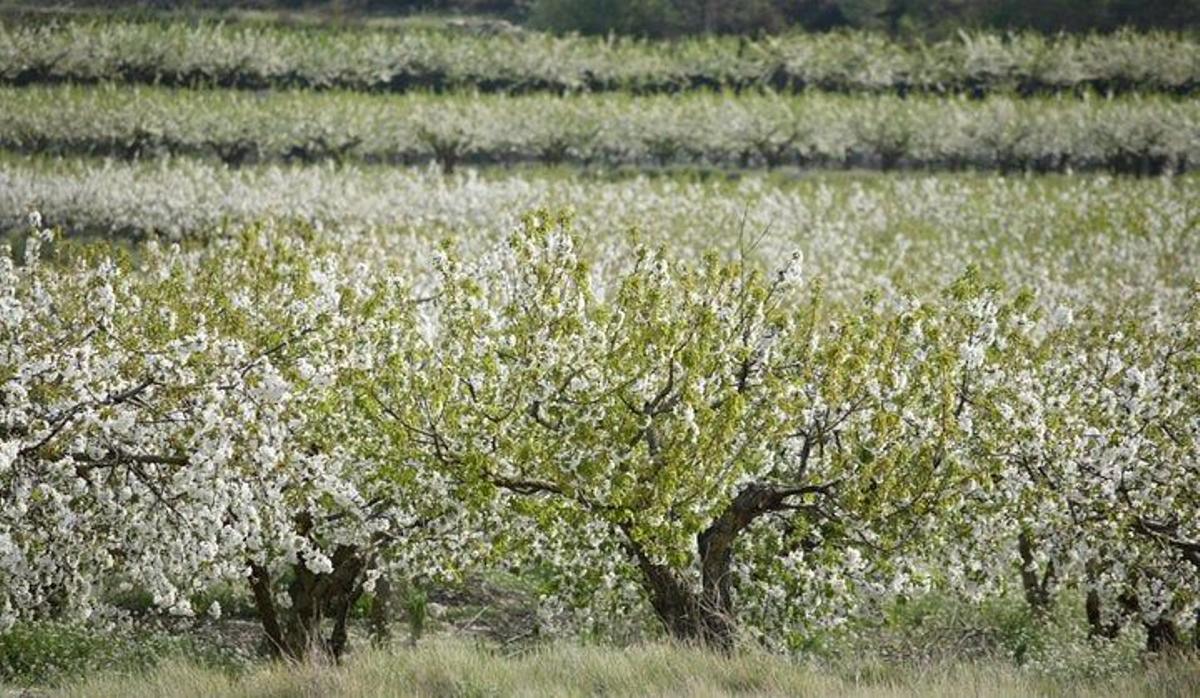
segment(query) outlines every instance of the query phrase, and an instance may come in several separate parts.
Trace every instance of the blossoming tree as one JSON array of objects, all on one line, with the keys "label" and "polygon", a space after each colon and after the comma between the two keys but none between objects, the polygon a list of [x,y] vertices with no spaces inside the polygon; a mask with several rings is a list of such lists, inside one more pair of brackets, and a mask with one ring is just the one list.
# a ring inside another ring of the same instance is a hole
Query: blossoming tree
[{"label": "blossoming tree", "polygon": [[[297,657],[315,647],[337,655],[345,648],[348,609],[385,568],[420,560],[421,543],[449,527],[447,501],[437,494],[438,480],[413,474],[414,462],[390,446],[384,463],[355,407],[360,376],[370,371],[378,356],[398,352],[415,330],[412,297],[396,276],[373,272],[329,243],[316,242],[301,228],[255,227],[198,251],[150,246],[129,257],[75,248],[42,259],[45,230],[30,238],[23,265],[0,254],[0,602],[5,621],[49,613],[92,614],[115,583],[149,591],[156,605],[179,615],[193,614],[192,598],[219,580],[248,584],[272,651]],[[447,547],[430,564],[445,569]]]},{"label": "blossoming tree", "polygon": [[[426,360],[394,362],[377,376],[377,397],[399,444],[416,444],[477,503],[506,499],[512,510],[549,528],[589,521],[591,535],[606,536],[622,559],[613,570],[636,578],[665,628],[675,637],[729,647],[740,615],[761,615],[771,598],[791,597],[772,611],[795,617],[796,593],[844,602],[854,583],[879,575],[908,583],[921,575],[900,561],[916,529],[930,527],[930,514],[958,499],[957,486],[970,475],[959,455],[957,420],[991,341],[986,291],[967,279],[942,306],[913,303],[894,309],[872,300],[837,313],[826,308],[817,289],[799,285],[798,259],[773,277],[710,255],[697,265],[675,264],[664,254],[639,247],[625,270],[601,280],[577,254],[568,221],[541,213],[528,218],[503,250],[475,263],[462,262],[449,249],[440,261],[435,330]],[[753,612],[736,608],[738,597],[754,597]]]}]

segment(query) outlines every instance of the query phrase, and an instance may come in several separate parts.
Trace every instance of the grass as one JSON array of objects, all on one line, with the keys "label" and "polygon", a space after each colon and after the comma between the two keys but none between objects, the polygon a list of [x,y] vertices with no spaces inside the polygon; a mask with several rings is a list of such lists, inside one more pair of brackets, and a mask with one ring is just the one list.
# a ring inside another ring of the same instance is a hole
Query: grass
[{"label": "grass", "polygon": [[758,650],[748,636],[736,655],[720,656],[655,640],[635,641],[623,647],[604,641],[505,639],[503,630],[514,631],[512,617],[495,621],[490,629],[467,630],[455,621],[456,614],[519,605],[523,601],[515,580],[496,578],[475,593],[442,591],[434,596],[447,606],[430,622],[432,635],[411,647],[405,629],[397,626],[394,646],[371,650],[361,632],[353,632],[352,652],[343,665],[273,663],[252,657],[257,626],[251,619],[229,620],[236,628],[201,627],[206,632],[106,633],[44,623],[0,634],[0,647],[8,646],[8,665],[0,665],[0,698],[16,696],[126,697],[179,696],[365,697],[370,696],[964,696],[1072,696],[1171,697],[1200,695],[1200,655],[1155,658],[1143,654],[1144,634],[1134,625],[1114,643],[1089,642],[1078,596],[1063,594],[1050,617],[1035,622],[1019,597],[1002,597],[977,606],[934,595],[895,605],[876,618],[817,633],[797,655],[789,657]]},{"label": "grass", "polygon": [[7,698],[4,688],[18,690],[33,686],[42,687],[66,685],[100,673],[132,675],[154,670],[168,657],[188,657],[197,666],[212,667],[231,672],[249,668],[251,659],[222,642],[216,642],[197,634],[171,633],[162,628],[155,631],[125,627],[99,633],[95,628],[63,623],[44,622],[33,625],[20,624],[0,634],[0,698]]},{"label": "grass", "polygon": [[1143,671],[1115,678],[1084,681],[1047,678],[1000,663],[891,666],[882,671],[868,665],[799,663],[766,654],[750,653],[724,657],[666,644],[652,644],[623,649],[584,646],[562,642],[508,657],[460,639],[430,641],[413,650],[371,651],[358,654],[339,667],[287,664],[266,665],[239,676],[178,661],[167,662],[144,674],[100,676],[64,690],[62,696],[130,698],[157,696],[320,696],[343,697],[394,696],[843,696],[1050,696],[1200,696],[1200,660],[1180,659],[1148,664]]}]

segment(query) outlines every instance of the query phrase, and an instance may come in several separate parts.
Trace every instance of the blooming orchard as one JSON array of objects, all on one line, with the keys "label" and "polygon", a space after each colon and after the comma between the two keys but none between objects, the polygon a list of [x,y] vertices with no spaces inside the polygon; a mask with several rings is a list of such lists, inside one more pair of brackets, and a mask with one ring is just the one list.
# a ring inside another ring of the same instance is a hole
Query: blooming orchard
[{"label": "blooming orchard", "polygon": [[1072,92],[1084,89],[1194,93],[1198,75],[1197,44],[1188,34],[1122,32],[1086,36],[963,32],[937,43],[911,45],[868,32],[816,34],[799,32],[749,41],[746,37],[707,37],[664,44],[542,34],[511,28],[496,35],[409,27],[402,31],[389,30],[292,28],[266,24],[171,21],[153,22],[56,18],[59,22],[0,26],[0,80],[7,82],[143,82],[189,87],[199,83],[241,88],[298,87],[385,91],[471,89],[513,92],[601,90],[675,91],[718,86],[736,88],[822,89],[845,92]]},{"label": "blooming orchard", "polygon": [[437,163],[447,174],[463,164],[572,163],[593,168],[629,167],[766,168],[981,169],[1015,173],[1105,169],[1117,173],[1148,175],[1187,171],[1200,157],[1200,106],[1195,101],[1156,96],[1072,99],[991,97],[987,99],[855,95],[698,92],[671,96],[632,96],[627,94],[531,95],[365,94],[361,93],[197,91],[109,86],[0,88],[0,148],[45,156],[104,156],[133,161],[164,156],[198,156],[237,166],[265,162],[314,163],[318,162]]},{"label": "blooming orchard", "polygon": [[252,596],[270,646],[282,654],[344,650],[348,609],[384,575],[447,576],[477,565],[556,570],[559,601],[579,608],[580,623],[620,609],[645,608],[673,635],[728,648],[744,630],[771,646],[787,647],[815,623],[836,623],[894,596],[938,586],[975,599],[1018,583],[1034,607],[1044,607],[1061,588],[1083,588],[1097,635],[1140,621],[1155,648],[1178,642],[1198,604],[1197,456],[1200,442],[1200,324],[1196,292],[1163,292],[1160,307],[1118,308],[996,286],[971,269],[940,292],[825,293],[796,254],[775,269],[717,253],[679,255],[632,240],[593,251],[581,247],[568,217],[542,211],[527,216],[500,245],[466,253],[453,243],[409,253],[433,263],[424,273],[394,255],[373,255],[354,234],[341,237],[298,224],[254,224],[199,248],[144,243],[124,252],[58,242],[36,224],[21,253],[0,254],[0,598],[4,622],[53,614],[94,615],[117,588],[145,589],[160,608],[181,615],[220,611],[192,606],[197,594],[219,582],[237,582]]},{"label": "blooming orchard", "polygon": [[673,178],[576,179],[546,174],[486,175],[468,171],[447,179],[436,172],[343,166],[233,168],[181,159],[168,163],[60,162],[0,163],[0,228],[24,234],[29,206],[36,206],[51,226],[62,226],[69,234],[198,240],[269,217],[302,220],[362,246],[352,254],[363,261],[405,259],[411,272],[424,279],[436,239],[452,235],[467,258],[482,255],[505,237],[535,203],[573,210],[581,235],[581,253],[597,267],[612,268],[628,262],[626,232],[635,227],[646,244],[668,246],[673,259],[698,259],[712,250],[770,264],[802,249],[807,279],[820,282],[831,301],[853,300],[869,289],[888,297],[928,293],[950,283],[971,264],[985,276],[1014,288],[1033,286],[1045,306],[1175,304],[1188,289],[1189,271],[1200,267],[1200,237],[1194,233],[1194,215],[1200,204],[1200,178],[1142,180],[1106,177],[816,176],[781,183],[764,175],[745,175],[737,181],[688,182]]}]

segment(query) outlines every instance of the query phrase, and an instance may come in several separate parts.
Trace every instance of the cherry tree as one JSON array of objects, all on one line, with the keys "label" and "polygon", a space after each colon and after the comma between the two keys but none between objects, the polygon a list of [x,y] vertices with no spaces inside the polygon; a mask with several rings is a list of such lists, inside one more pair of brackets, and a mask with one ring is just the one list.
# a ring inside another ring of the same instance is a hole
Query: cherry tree
[{"label": "cherry tree", "polygon": [[664,253],[636,247],[626,269],[602,278],[578,255],[568,220],[541,212],[528,218],[501,250],[473,262],[461,261],[448,246],[439,260],[440,285],[433,309],[427,358],[393,362],[376,376],[377,401],[398,444],[423,447],[431,464],[459,482],[460,495],[479,506],[504,499],[512,513],[538,521],[540,530],[581,526],[603,540],[564,554],[620,554],[604,573],[633,576],[671,636],[727,648],[734,641],[738,617],[755,615],[734,605],[740,595],[761,609],[824,577],[823,593],[842,603],[860,585],[917,581],[921,574],[896,560],[952,499],[968,472],[960,460],[957,420],[994,337],[987,329],[994,309],[980,285],[966,279],[941,303],[891,305],[872,300],[842,310],[824,303],[817,288],[800,284],[798,256],[773,276],[709,255],[695,265],[675,263]]},{"label": "cherry tree", "polygon": [[1148,650],[1155,651],[1182,644],[1178,625],[1192,620],[1200,602],[1200,555],[1196,490],[1200,469],[1200,343],[1197,339],[1199,296],[1194,296],[1189,305],[1178,311],[1128,311],[1119,317],[1100,317],[1078,329],[1075,351],[1076,380],[1051,397],[1068,408],[1056,437],[1069,443],[1072,456],[1049,470],[1045,484],[1060,491],[1077,524],[1068,534],[1076,537],[1076,546],[1088,549],[1085,579],[1088,591],[1087,615],[1095,633],[1110,636],[1125,615],[1145,626]]},{"label": "cherry tree", "polygon": [[[0,560],[0,606],[6,623],[43,614],[93,615],[116,585],[149,591],[155,605],[180,616],[220,610],[193,608],[196,595],[220,581],[244,584],[252,594],[271,651],[296,657],[314,648],[337,655],[345,648],[348,609],[390,565],[419,565],[446,571],[455,548],[422,557],[421,544],[454,527],[440,481],[414,473],[415,463],[389,443],[386,462],[380,460],[356,391],[381,356],[396,353],[415,336],[414,301],[401,277],[349,261],[356,257],[295,227],[256,226],[197,250],[149,245],[129,255],[59,244],[48,258],[40,254],[50,234],[39,229],[29,238],[22,265],[0,254]],[[470,546],[473,536],[457,536],[459,550]]]},{"label": "cherry tree", "polygon": [[465,256],[446,243],[434,257],[434,279],[409,279],[410,261],[376,253],[368,237],[326,235],[299,224],[259,224],[197,246],[145,244],[123,251],[58,241],[35,220],[22,254],[0,253],[0,625],[44,616],[102,616],[114,590],[143,589],[163,611],[183,616],[221,611],[196,604],[214,584],[239,584],[253,600],[270,649],[278,655],[343,654],[351,607],[394,574],[446,578],[471,565],[551,568],[557,590],[543,611],[574,607],[582,621],[648,604],[670,636],[726,650],[744,633],[771,647],[787,647],[815,624],[838,623],[880,601],[939,585],[974,599],[1019,584],[1034,611],[1044,612],[1061,588],[1084,588],[1094,633],[1109,636],[1133,619],[1144,625],[1151,650],[1176,645],[1199,605],[1200,297],[1163,293],[1161,308],[1058,308],[1030,293],[1004,294],[971,270],[939,294],[907,295],[894,288],[852,300],[825,297],[820,280],[804,280],[798,254],[772,273],[716,254],[679,256],[637,244],[580,253],[568,216],[529,215],[502,245]]},{"label": "cherry tree", "polygon": [[972,435],[974,455],[994,476],[975,493],[974,535],[963,537],[959,550],[971,548],[968,558],[989,561],[992,574],[1000,578],[1015,563],[1026,600],[1036,615],[1045,615],[1060,589],[1073,587],[1085,590],[1087,616],[1093,636],[1113,637],[1130,618],[1145,626],[1148,650],[1160,650],[1180,643],[1179,623],[1195,613],[1200,560],[1195,543],[1197,455],[1197,381],[1196,298],[1164,308],[1084,311],[1078,318],[1064,307],[1040,315],[1036,330],[1010,339],[1001,362],[1004,378],[972,404],[977,426]]}]

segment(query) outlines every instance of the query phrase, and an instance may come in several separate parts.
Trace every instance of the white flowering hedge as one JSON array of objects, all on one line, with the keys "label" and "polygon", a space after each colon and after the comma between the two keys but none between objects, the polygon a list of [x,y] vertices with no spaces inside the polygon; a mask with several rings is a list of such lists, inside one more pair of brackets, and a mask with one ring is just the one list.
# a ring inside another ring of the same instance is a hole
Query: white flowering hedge
[{"label": "white flowering hedge", "polygon": [[785,258],[796,248],[805,252],[809,277],[820,280],[830,298],[856,298],[869,288],[889,297],[909,291],[926,292],[947,285],[971,263],[1012,287],[1033,286],[1044,303],[1124,305],[1133,302],[1178,303],[1200,263],[1200,237],[1194,233],[1194,212],[1200,204],[1200,181],[1193,175],[1166,180],[1105,177],[815,176],[790,181],[747,175],[736,180],[685,181],[675,178],[576,179],[552,172],[522,172],[517,175],[465,172],[449,178],[432,171],[346,166],[232,168],[193,160],[135,163],[88,161],[0,162],[0,230],[23,236],[27,210],[39,209],[48,223],[75,235],[132,238],[201,239],[226,226],[238,227],[267,217],[302,220],[361,247],[362,259],[405,259],[422,282],[433,242],[446,235],[460,239],[468,255],[478,255],[503,239],[520,220],[520,212],[540,205],[573,209],[588,257],[607,269],[626,263],[627,231],[636,227],[647,244],[667,244],[675,257],[699,259],[708,250],[746,254],[762,263]]},{"label": "white flowering hedge", "polygon": [[1197,44],[1191,36],[1127,31],[1106,35],[1048,37],[1036,34],[963,33],[944,41],[906,45],[869,33],[795,34],[755,41],[733,38],[708,38],[658,42],[555,36],[518,30],[489,35],[450,31],[292,28],[266,25],[177,22],[65,21],[0,25],[0,81],[11,83],[120,81],[180,86],[214,86],[248,88],[303,87],[384,91],[467,89],[508,92],[601,90],[670,91],[715,87],[856,92],[1068,92],[1081,90],[1192,93],[1200,78]]},{"label": "white flowering hedge", "polygon": [[1177,642],[1198,604],[1197,452],[1200,441],[1200,299],[1120,309],[1045,304],[1030,294],[993,288],[970,270],[940,293],[829,299],[804,274],[800,254],[767,272],[715,253],[688,260],[634,242],[619,266],[580,250],[568,220],[541,211],[526,218],[499,246],[468,254],[448,243],[432,254],[432,280],[415,291],[402,264],[303,226],[256,225],[197,249],[141,244],[126,254],[55,243],[36,225],[21,256],[0,255],[0,599],[4,622],[48,615],[94,615],[113,584],[145,588],[162,609],[187,616],[197,594],[219,581],[241,584],[253,595],[269,644],[282,654],[344,650],[348,608],[385,573],[443,577],[477,564],[558,570],[559,598],[584,613],[649,607],[673,636],[728,648],[743,629],[773,646],[787,646],[815,623],[838,623],[881,600],[936,586],[975,598],[1018,581],[1034,604],[1043,590],[1087,588],[1096,632],[1143,623],[1160,646]]},{"label": "white flowering hedge", "polygon": [[327,160],[401,163],[438,162],[447,172],[462,164],[569,163],[598,166],[829,167],[966,169],[981,168],[1017,172],[1106,168],[1116,172],[1149,175],[1183,171],[1200,159],[1200,102],[1160,97],[1062,99],[854,96],[819,94],[783,97],[774,93],[691,93],[682,96],[580,95],[508,95],[446,94],[371,95],[347,92],[252,92],[99,86],[0,88],[0,147],[44,155],[103,155],[131,159],[176,154],[200,155],[233,164],[280,160],[306,162]]}]

